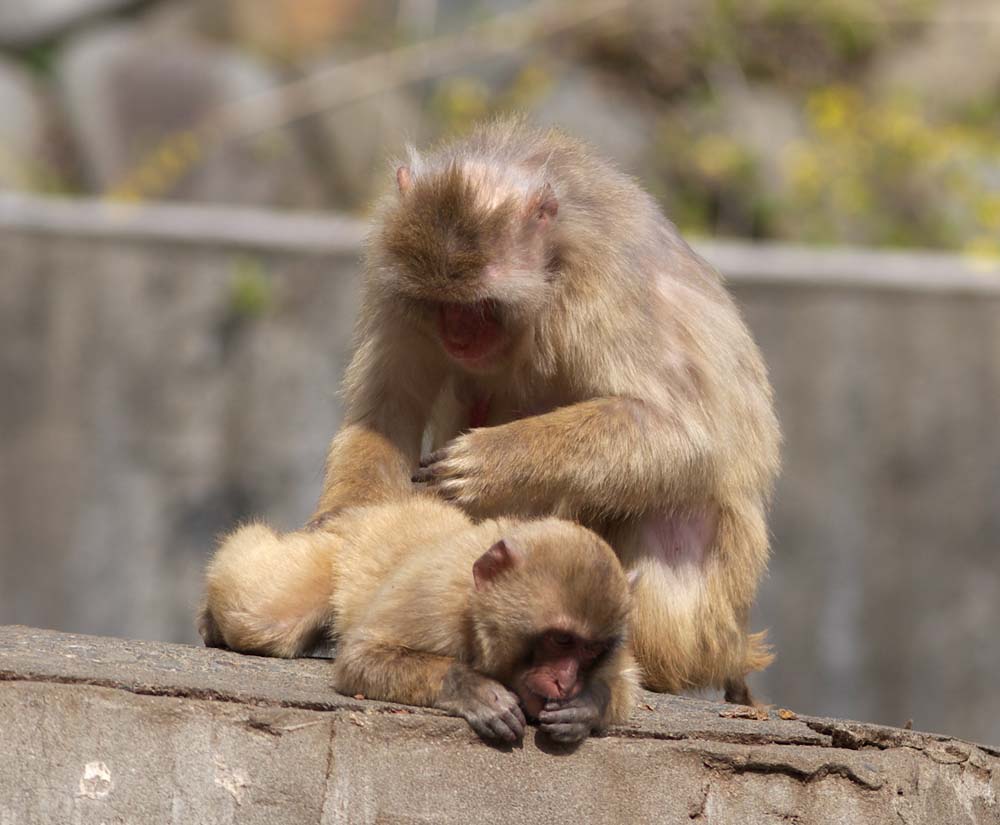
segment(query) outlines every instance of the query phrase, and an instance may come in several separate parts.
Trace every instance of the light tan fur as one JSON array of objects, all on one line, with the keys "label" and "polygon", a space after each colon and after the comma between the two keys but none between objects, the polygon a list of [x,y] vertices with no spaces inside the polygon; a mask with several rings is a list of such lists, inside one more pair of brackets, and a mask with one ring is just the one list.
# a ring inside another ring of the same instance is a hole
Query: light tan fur
[{"label": "light tan fur", "polygon": [[[612,543],[627,570],[642,572],[633,615],[634,646],[648,688],[664,691],[723,686],[729,698],[749,697],[743,677],[772,659],[761,633],[748,634],[747,619],[768,555],[766,513],[778,464],[779,434],[763,360],[716,272],[690,248],[638,185],[562,133],[532,130],[519,121],[499,121],[422,156],[414,152],[402,173],[407,185],[381,202],[369,240],[357,351],[345,378],[346,422],[331,447],[316,523],[346,506],[404,496],[407,476],[417,464],[425,431],[441,449],[419,478],[474,516],[560,514],[592,527]],[[509,341],[503,356],[482,368],[468,369],[445,353],[434,326],[433,305],[440,301],[495,305]],[[558,204],[533,233],[523,229],[523,215],[549,194]],[[488,419],[469,431],[471,406],[488,398]]]},{"label": "light tan fur", "polygon": [[[571,627],[596,638],[617,637],[618,647],[589,678],[608,687],[612,696],[601,726],[624,721],[631,709],[637,684],[636,670],[625,637],[629,606],[629,585],[612,549],[595,534],[575,524],[551,518],[539,521],[491,520],[475,524],[457,508],[425,495],[396,503],[348,509],[327,520],[322,528],[279,535],[261,524],[241,527],[223,541],[208,568],[201,626],[207,642],[245,652],[284,657],[301,656],[325,632],[337,639],[337,657],[332,668],[333,686],[342,693],[409,704],[441,707],[463,715],[461,701],[443,696],[444,679],[459,666],[466,680],[487,677],[509,686],[521,665],[526,643],[540,631],[569,622]],[[524,549],[524,563],[481,592],[474,587],[473,564],[501,537]]]}]

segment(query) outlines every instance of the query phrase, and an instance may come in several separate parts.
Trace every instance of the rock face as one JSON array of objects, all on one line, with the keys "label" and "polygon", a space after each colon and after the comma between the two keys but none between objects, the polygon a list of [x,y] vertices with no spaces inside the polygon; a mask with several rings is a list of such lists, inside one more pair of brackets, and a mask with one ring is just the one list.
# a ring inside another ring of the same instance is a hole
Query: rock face
[{"label": "rock face", "polygon": [[0,46],[11,47],[24,47],[49,40],[80,22],[104,13],[121,9],[134,4],[137,0],[32,0],[28,3],[21,0],[0,0]]},{"label": "rock face", "polygon": [[232,100],[246,97],[272,87],[277,81],[266,69],[238,52],[188,38],[171,36],[133,26],[116,26],[77,36],[60,54],[56,75],[85,176],[93,190],[114,192],[136,199],[177,198],[275,206],[316,206],[320,195],[295,139],[286,134],[268,134],[233,143],[217,143],[197,132],[204,118]]},{"label": "rock face", "polygon": [[24,70],[10,61],[0,58],[0,111],[5,115],[0,121],[0,189],[29,189],[40,187],[39,175],[40,157],[45,154],[47,113],[43,97],[38,86]]},{"label": "rock face", "polygon": [[648,693],[628,723],[566,752],[529,732],[522,746],[496,749],[480,742],[464,722],[436,712],[340,697],[327,686],[328,662],[270,660],[199,648],[68,635],[17,627],[0,629],[0,728],[4,733],[5,764],[0,776],[0,821],[29,825],[57,822],[99,823],[120,817],[147,825],[170,822],[311,823],[550,823],[554,821],[629,823],[845,823],[931,825],[994,825],[1000,821],[1000,751],[931,734],[806,717],[762,721],[727,717],[733,706]]}]

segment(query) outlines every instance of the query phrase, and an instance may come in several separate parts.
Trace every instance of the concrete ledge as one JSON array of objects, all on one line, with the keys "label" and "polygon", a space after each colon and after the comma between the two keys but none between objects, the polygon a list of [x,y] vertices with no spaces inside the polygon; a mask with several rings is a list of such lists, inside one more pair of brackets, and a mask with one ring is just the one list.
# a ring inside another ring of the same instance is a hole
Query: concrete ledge
[{"label": "concrete ledge", "polygon": [[[362,220],[341,214],[280,211],[246,207],[164,202],[133,204],[87,198],[63,199],[9,192],[0,194],[0,230],[47,236],[123,242],[157,242],[184,245],[357,258],[366,226]],[[925,250],[876,250],[846,247],[819,247],[788,244],[704,239],[693,242],[694,247],[734,284],[773,285],[910,293],[1000,295],[1000,260]]]},{"label": "concrete ledge", "polygon": [[531,731],[521,747],[501,750],[481,744],[463,722],[438,713],[338,696],[326,684],[327,662],[271,660],[185,646],[81,636],[10,626],[0,628],[0,823],[310,823],[550,823],[554,821],[618,823],[896,823],[942,825],[1000,822],[1000,750],[930,734],[817,718],[755,720],[723,717],[729,706],[692,699],[648,694],[629,723],[570,752],[555,752]]}]

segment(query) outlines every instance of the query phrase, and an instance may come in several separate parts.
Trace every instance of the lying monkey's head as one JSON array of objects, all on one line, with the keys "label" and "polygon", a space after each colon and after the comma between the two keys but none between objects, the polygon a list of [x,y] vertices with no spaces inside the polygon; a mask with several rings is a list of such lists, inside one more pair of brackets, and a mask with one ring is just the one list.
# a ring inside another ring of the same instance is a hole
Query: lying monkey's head
[{"label": "lying monkey's head", "polygon": [[573,699],[588,685],[589,678],[624,643],[630,606],[630,586],[618,560],[609,546],[594,533],[578,525],[556,519],[521,524],[487,550],[474,564],[472,573],[475,582],[471,610],[478,669],[498,675],[501,681],[518,694],[526,714],[536,718],[546,702]]},{"label": "lying monkey's head", "polygon": [[371,241],[374,276],[391,299],[401,301],[436,336],[447,355],[464,368],[476,372],[489,372],[511,352],[550,293],[555,256],[554,230],[558,209],[556,194],[541,172],[522,171],[494,160],[456,155],[425,162],[416,157],[397,170],[398,194],[387,202]]}]

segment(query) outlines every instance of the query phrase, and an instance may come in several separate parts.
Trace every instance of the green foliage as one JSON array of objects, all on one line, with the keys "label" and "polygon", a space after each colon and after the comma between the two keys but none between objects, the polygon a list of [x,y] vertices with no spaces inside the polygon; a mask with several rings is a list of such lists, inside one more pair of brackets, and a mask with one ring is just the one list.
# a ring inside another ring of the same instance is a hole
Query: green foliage
[{"label": "green foliage", "polygon": [[714,35],[704,44],[707,51],[735,58],[747,76],[771,79],[795,85],[820,81],[825,78],[855,71],[882,46],[914,29],[931,8],[930,0],[769,0],[718,0],[714,5],[715,25],[706,26],[704,30]]},{"label": "green foliage", "polygon": [[273,284],[264,266],[258,259],[250,257],[238,257],[232,263],[233,274],[230,284],[230,314],[237,319],[247,320],[263,316],[273,305]]},{"label": "green foliage", "polygon": [[431,99],[430,107],[436,121],[445,133],[461,133],[469,130],[475,122],[498,113],[521,111],[528,108],[541,97],[551,84],[551,78],[548,69],[540,63],[528,63],[507,83],[494,90],[480,79],[462,75],[442,81],[437,87]]},{"label": "green foliage", "polygon": [[1000,238],[1000,140],[992,130],[983,130],[955,121],[942,123],[928,117],[914,99],[871,100],[858,90],[833,85],[811,94],[807,102],[809,131],[806,139],[787,147],[786,168],[789,186],[781,233],[809,240],[829,240],[831,236],[864,243],[942,247],[972,247],[985,252],[990,237]]},{"label": "green foliage", "polygon": [[27,68],[36,74],[46,78],[52,75],[57,54],[57,44],[53,42],[47,42],[42,44],[33,46],[22,51],[19,56]]},{"label": "green foliage", "polygon": [[[687,41],[697,51],[704,78],[660,96],[663,103],[650,175],[669,213],[686,231],[811,242],[956,248],[989,256],[1000,256],[1000,90],[992,89],[981,99],[953,107],[921,97],[918,87],[904,94],[871,82],[866,62],[919,34],[919,25],[933,5],[927,0],[811,0],[719,0],[705,6]],[[755,106],[754,99],[779,99],[796,128],[764,136],[747,129],[733,100]],[[644,33],[635,32],[636,44],[646,44]]]}]

